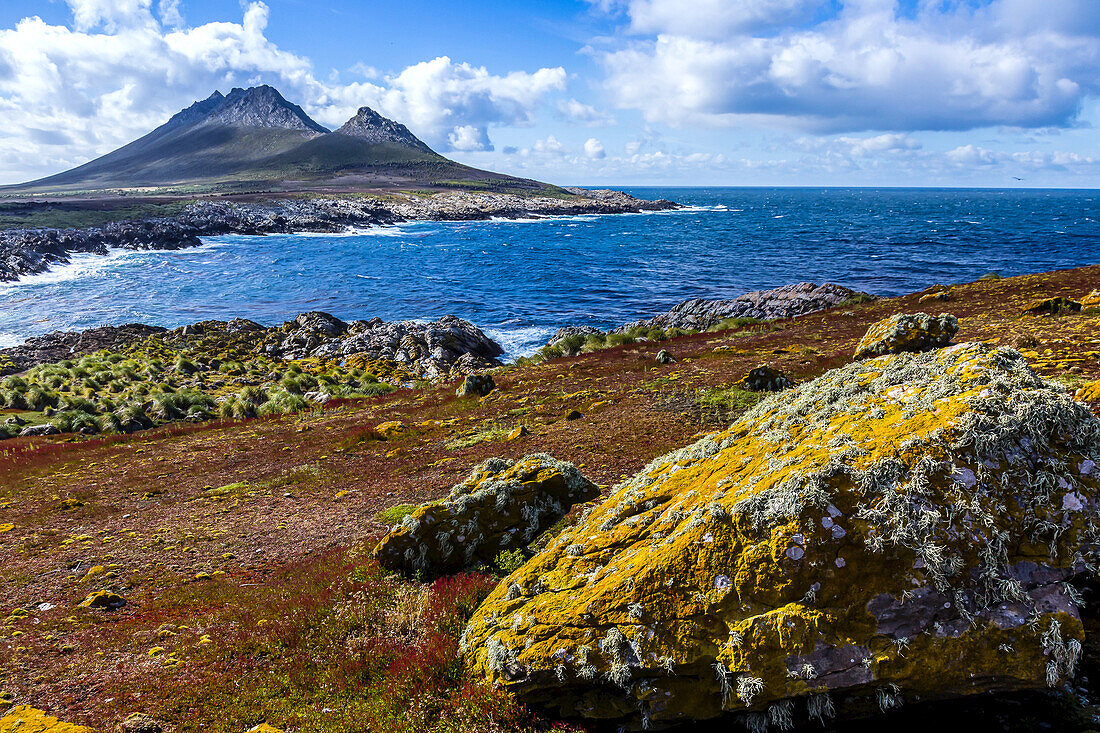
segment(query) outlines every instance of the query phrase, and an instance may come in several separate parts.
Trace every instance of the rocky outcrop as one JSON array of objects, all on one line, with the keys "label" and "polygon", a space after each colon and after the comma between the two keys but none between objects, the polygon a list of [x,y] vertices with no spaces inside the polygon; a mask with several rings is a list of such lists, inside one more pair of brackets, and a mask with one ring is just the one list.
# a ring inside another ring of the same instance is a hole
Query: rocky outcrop
[{"label": "rocky outcrop", "polygon": [[295,359],[313,356],[340,359],[358,355],[394,362],[418,377],[436,380],[500,366],[497,357],[503,355],[503,348],[468,321],[449,315],[428,323],[412,321],[386,322],[376,318],[369,321],[357,321],[347,324],[325,313],[313,312],[299,316],[276,331],[264,349],[268,354],[288,359]]},{"label": "rocky outcrop", "polygon": [[725,319],[738,318],[752,318],[767,320],[792,317],[837,306],[850,299],[868,295],[842,286],[829,283],[819,286],[813,283],[805,282],[772,289],[750,292],[731,300],[713,300],[695,299],[681,302],[666,313],[626,325],[616,330],[624,331],[633,327],[696,330],[707,330]]},{"label": "rocky outcrop", "polygon": [[475,467],[467,479],[453,487],[448,498],[420,506],[393,528],[374,550],[374,554],[383,567],[410,575],[432,577],[456,571],[477,562],[492,564],[501,552],[523,549],[541,533],[559,520],[575,504],[596,498],[600,492],[595,485],[583,477],[576,467],[543,454],[534,454],[515,462],[500,458],[491,459]]},{"label": "rocky outcrop", "polygon": [[82,332],[57,332],[29,339],[23,345],[0,350],[0,375],[23,371],[33,366],[91,353],[103,349],[117,349],[153,336],[170,340],[207,339],[216,353],[218,341],[228,341],[287,360],[316,357],[345,361],[353,356],[370,360],[384,360],[400,367],[411,376],[433,380],[447,379],[502,365],[497,358],[504,353],[502,347],[470,322],[449,315],[428,323],[412,321],[388,322],[377,319],[347,323],[327,313],[313,311],[298,315],[295,319],[277,327],[266,327],[246,319],[223,321],[208,320],[167,331],[160,327],[137,324],[97,328]]},{"label": "rocky outcrop", "polygon": [[21,371],[38,364],[48,363],[81,356],[105,349],[113,349],[142,340],[151,335],[165,333],[165,328],[136,323],[119,326],[107,326],[90,329],[80,332],[54,332],[41,336],[28,338],[23,345],[0,350],[0,356],[12,364],[8,371]]},{"label": "rocky outcrop", "polygon": [[68,263],[73,254],[84,253],[106,255],[111,248],[136,250],[177,249],[201,244],[200,237],[228,234],[256,234],[340,231],[352,226],[366,226],[408,220],[472,220],[505,217],[529,218],[534,216],[632,212],[673,208],[677,205],[667,201],[646,201],[621,193],[609,197],[583,193],[572,199],[488,193],[448,192],[428,196],[396,195],[385,200],[368,197],[344,198],[277,199],[255,203],[220,201],[197,201],[189,204],[176,216],[117,222],[85,229],[13,229],[0,231],[0,281],[14,280],[24,275],[44,272],[58,264]]},{"label": "rocky outcrop", "polygon": [[958,332],[958,320],[950,314],[941,314],[935,317],[925,313],[915,314],[899,314],[877,322],[870,326],[855,350],[855,359],[905,352],[917,352],[929,350],[947,345]]},{"label": "rocky outcrop", "polygon": [[475,613],[461,639],[464,658],[472,674],[564,716],[614,720],[636,729],[736,714],[753,730],[789,728],[794,719],[825,719],[843,699],[868,698],[885,710],[905,702],[1058,685],[1072,677],[1083,637],[1078,594],[1067,582],[1095,561],[1100,525],[1100,422],[1087,408],[1032,373],[1020,353],[983,344],[964,344],[922,354],[902,354],[856,362],[761,403],[727,429],[658,459],[618,487],[609,499],[503,581]]},{"label": "rocky outcrop", "polygon": [[92,729],[85,727],[63,722],[41,710],[25,705],[18,705],[11,708],[0,720],[0,733],[92,733]]}]

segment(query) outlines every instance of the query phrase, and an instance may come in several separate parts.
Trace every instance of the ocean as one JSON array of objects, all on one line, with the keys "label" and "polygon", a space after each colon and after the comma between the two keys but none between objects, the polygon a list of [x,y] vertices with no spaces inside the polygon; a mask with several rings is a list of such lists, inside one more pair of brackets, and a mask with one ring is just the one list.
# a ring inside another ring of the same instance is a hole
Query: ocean
[{"label": "ocean", "polygon": [[201,320],[246,317],[270,326],[309,310],[324,310],[344,319],[434,319],[449,312],[472,321],[500,342],[511,357],[533,352],[560,326],[587,324],[606,328],[653,315],[687,298],[731,298],[748,291],[802,281],[830,281],[885,296],[909,293],[936,283],[968,282],[992,271],[1007,276],[1100,263],[1100,190],[988,190],[824,188],[627,188],[628,192],[644,198],[667,198],[686,205],[682,210],[654,213],[471,222],[419,222],[327,234],[209,237],[201,247],[175,251],[114,251],[108,257],[77,256],[71,264],[13,283],[0,283],[0,347],[51,331],[138,322],[172,327]]}]

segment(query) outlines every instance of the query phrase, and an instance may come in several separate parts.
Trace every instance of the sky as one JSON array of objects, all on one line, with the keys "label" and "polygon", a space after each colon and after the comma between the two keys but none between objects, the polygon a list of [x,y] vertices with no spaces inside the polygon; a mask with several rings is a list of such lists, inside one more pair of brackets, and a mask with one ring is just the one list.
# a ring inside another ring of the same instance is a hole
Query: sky
[{"label": "sky", "polygon": [[78,165],[143,135],[195,100],[236,87],[270,83],[322,124],[336,128],[364,104],[403,123],[436,150],[465,164],[566,185],[1100,187],[1100,0],[402,0],[2,0],[0,21],[0,184],[33,179]]}]

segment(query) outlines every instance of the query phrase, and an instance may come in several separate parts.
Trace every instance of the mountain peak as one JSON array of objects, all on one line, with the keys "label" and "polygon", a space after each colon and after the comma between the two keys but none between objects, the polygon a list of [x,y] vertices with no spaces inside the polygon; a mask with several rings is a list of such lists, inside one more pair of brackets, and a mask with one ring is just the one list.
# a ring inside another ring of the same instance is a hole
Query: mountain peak
[{"label": "mountain peak", "polygon": [[209,116],[210,121],[232,126],[307,130],[320,133],[326,133],[330,131],[314,121],[297,105],[289,102],[273,87],[265,85],[245,89],[233,88],[223,101]]},{"label": "mountain peak", "polygon": [[336,131],[336,133],[363,140],[372,144],[393,143],[412,148],[428,153],[433,152],[429,147],[408,130],[406,126],[382,116],[369,107],[360,107],[355,115]]},{"label": "mountain peak", "polygon": [[299,106],[289,102],[273,87],[264,85],[246,89],[233,88],[227,96],[216,91],[204,100],[196,102],[173,116],[165,127],[172,128],[202,124],[218,124],[239,127],[300,130],[327,134],[328,129],[315,122]]}]

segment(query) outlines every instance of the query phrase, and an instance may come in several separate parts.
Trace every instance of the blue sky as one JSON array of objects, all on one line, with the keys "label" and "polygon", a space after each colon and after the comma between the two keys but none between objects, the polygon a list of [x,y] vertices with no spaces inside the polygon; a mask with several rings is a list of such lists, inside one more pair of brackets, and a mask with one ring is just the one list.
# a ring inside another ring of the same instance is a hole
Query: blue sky
[{"label": "blue sky", "polygon": [[884,185],[1100,187],[1100,2],[1089,0],[610,0],[352,2],[348,0],[4,0],[0,12],[0,183],[24,180],[77,165],[139,136],[212,90],[269,82],[324,124],[337,127],[363,103],[403,122],[440,152],[473,165],[570,185]]}]

